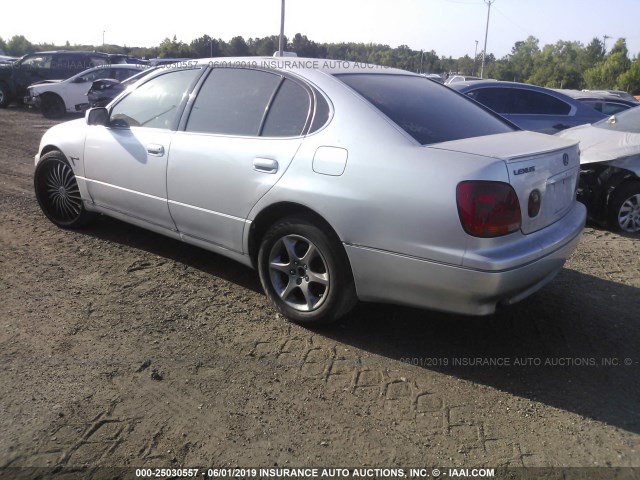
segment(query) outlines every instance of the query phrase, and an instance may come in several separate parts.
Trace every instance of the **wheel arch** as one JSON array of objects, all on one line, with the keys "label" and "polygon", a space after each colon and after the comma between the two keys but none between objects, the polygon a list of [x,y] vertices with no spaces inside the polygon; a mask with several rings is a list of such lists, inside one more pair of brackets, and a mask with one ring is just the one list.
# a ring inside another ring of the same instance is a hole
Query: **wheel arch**
[{"label": "wheel arch", "polygon": [[615,192],[629,184],[640,183],[640,178],[633,171],[618,167],[610,167],[615,169],[614,173],[610,177],[605,184],[605,188],[607,192],[606,199],[606,205],[609,205]]},{"label": "wheel arch", "polygon": [[40,153],[40,158],[41,158],[45,155],[53,151],[57,151],[61,153],[65,158],[68,162],[68,160],[60,148],[54,145],[48,144],[50,145],[45,145],[42,149]]},{"label": "wheel arch", "polygon": [[[319,213],[307,206],[293,202],[282,201],[268,206],[260,211],[252,222],[249,230],[248,239],[248,252],[254,268],[257,268],[257,259],[261,241],[270,226],[279,220],[288,217],[298,215],[310,217],[328,232],[342,246],[341,238],[331,224]],[[350,272],[352,267],[348,265]]]}]

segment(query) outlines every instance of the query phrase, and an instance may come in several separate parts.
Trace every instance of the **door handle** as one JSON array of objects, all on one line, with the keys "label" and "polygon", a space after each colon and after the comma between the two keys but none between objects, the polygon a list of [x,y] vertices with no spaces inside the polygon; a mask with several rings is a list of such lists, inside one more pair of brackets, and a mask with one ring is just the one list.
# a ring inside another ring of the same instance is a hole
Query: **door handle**
[{"label": "door handle", "polygon": [[265,173],[275,174],[278,170],[278,163],[276,160],[265,158],[256,157],[253,162],[253,166],[254,170]]},{"label": "door handle", "polygon": [[154,144],[150,144],[146,147],[148,155],[159,156],[163,156],[164,154],[164,148],[162,145]]}]

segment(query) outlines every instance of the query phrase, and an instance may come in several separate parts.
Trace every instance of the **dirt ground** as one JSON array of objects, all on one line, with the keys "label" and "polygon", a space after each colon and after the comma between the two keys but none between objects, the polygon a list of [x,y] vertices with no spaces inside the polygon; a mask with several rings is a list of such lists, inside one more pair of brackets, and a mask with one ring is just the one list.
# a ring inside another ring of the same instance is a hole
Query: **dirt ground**
[{"label": "dirt ground", "polygon": [[556,280],[532,297],[491,317],[475,318],[383,305],[362,304],[338,326],[314,331],[288,323],[271,308],[253,271],[222,257],[105,217],[80,232],[57,229],[39,211],[32,189],[33,158],[41,136],[53,123],[34,113],[11,107],[0,113],[0,468],[33,466],[264,467],[523,466],[640,467],[640,240],[589,226],[578,249]]}]

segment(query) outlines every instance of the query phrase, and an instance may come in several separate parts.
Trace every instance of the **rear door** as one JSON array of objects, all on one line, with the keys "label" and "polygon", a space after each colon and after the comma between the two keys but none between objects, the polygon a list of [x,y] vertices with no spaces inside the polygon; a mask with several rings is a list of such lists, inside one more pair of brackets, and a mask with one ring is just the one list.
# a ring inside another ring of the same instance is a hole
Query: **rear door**
[{"label": "rear door", "polygon": [[275,73],[259,70],[239,68],[217,68],[212,71],[198,94],[183,131],[176,133],[171,146],[167,181],[169,209],[179,231],[183,234],[238,252],[242,252],[242,236],[248,214],[257,201],[277,182],[289,165],[302,141],[301,135],[310,119],[312,102],[310,91],[302,84]]}]

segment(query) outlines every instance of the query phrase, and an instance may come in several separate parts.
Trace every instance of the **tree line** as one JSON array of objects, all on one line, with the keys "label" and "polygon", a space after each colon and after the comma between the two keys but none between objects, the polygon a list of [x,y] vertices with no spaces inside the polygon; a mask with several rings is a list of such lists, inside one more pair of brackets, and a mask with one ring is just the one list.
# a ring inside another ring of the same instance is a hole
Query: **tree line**
[{"label": "tree line", "polygon": [[[611,50],[607,52],[603,43],[599,38],[595,38],[587,45],[574,41],[561,41],[540,47],[538,38],[530,36],[524,40],[516,42],[510,53],[499,59],[489,53],[485,59],[484,78],[530,83],[551,88],[592,89],[615,89],[624,90],[636,95],[640,93],[640,55],[631,58],[624,38],[618,39]],[[384,44],[344,42],[338,43],[316,43],[298,32],[292,39],[286,39],[286,50],[295,52],[301,57],[322,58],[370,63],[399,68],[420,73],[479,75],[482,58],[479,54],[475,59],[467,55],[456,59],[437,55],[435,51],[414,50],[405,45],[393,48]],[[175,38],[165,38],[158,46],[146,48],[109,45],[98,47],[91,45],[77,45],[31,44],[22,34],[5,41],[0,36],[0,49],[7,55],[19,56],[38,51],[61,49],[80,50],[94,50],[125,54],[140,58],[196,58],[242,56],[270,56],[278,50],[279,40],[278,36],[245,39],[238,35],[228,42],[205,35],[186,43]]]}]

